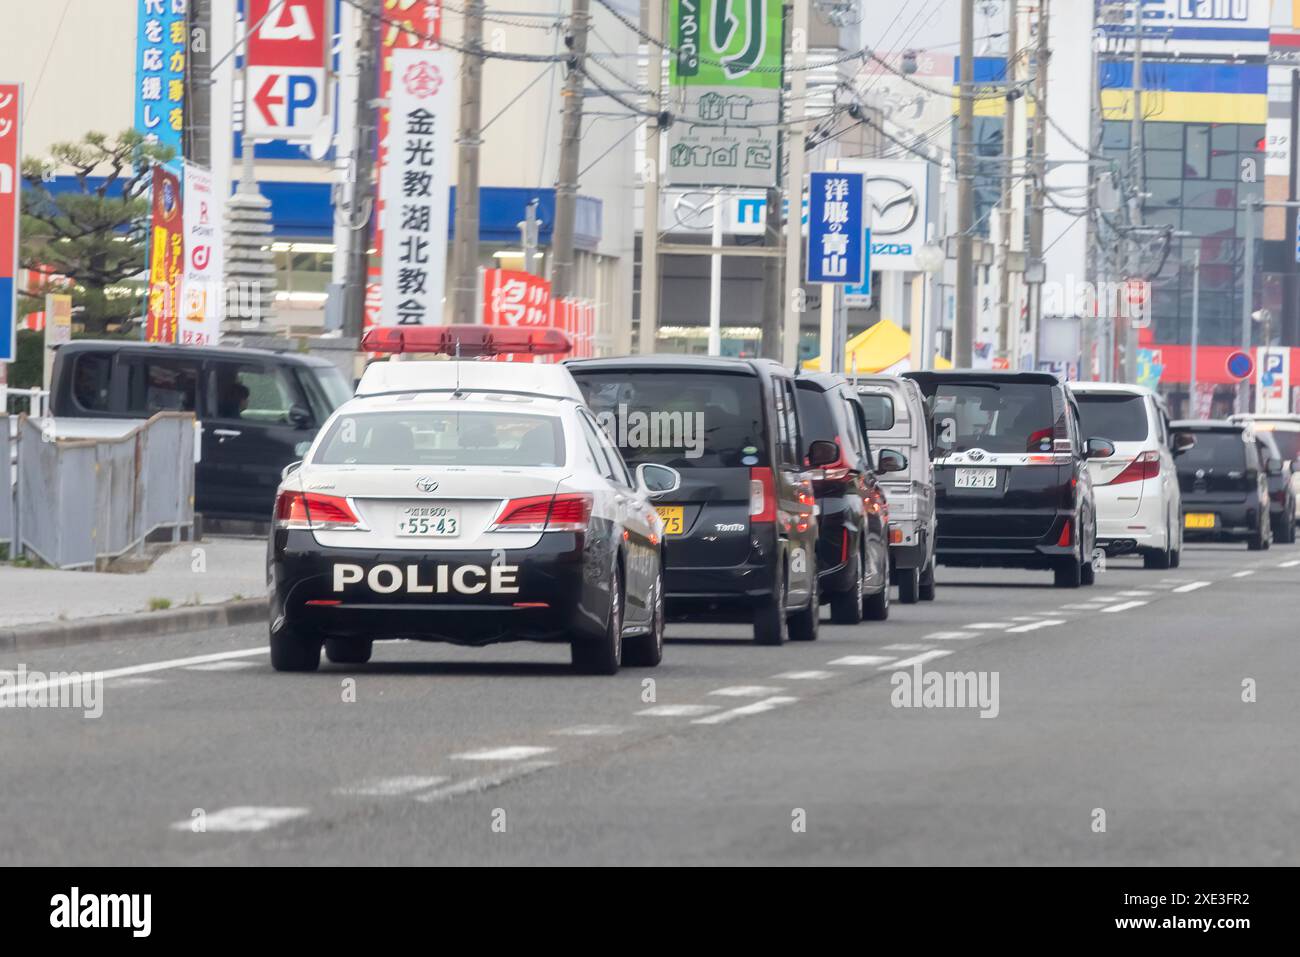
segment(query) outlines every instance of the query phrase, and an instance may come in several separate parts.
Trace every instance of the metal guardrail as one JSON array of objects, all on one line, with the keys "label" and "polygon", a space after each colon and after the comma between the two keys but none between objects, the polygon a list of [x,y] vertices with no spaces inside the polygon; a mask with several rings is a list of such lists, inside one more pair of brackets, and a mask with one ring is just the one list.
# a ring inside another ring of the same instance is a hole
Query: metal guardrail
[{"label": "metal guardrail", "polygon": [[14,554],[32,553],[45,563],[58,568],[94,567],[100,562],[142,547],[148,536],[170,528],[174,542],[193,522],[195,425],[192,413],[162,412],[117,436],[93,438],[59,438],[47,424],[24,415],[17,419],[17,477],[14,500]]}]

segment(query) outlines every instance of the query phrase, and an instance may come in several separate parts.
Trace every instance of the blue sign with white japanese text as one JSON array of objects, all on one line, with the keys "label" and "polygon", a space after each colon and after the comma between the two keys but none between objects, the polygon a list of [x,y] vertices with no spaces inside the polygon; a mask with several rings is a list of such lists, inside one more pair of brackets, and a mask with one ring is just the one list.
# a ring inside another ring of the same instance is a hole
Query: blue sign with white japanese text
[{"label": "blue sign with white japanese text", "polygon": [[814,283],[862,284],[864,269],[864,178],[862,173],[834,172],[812,172],[810,178],[806,282]]},{"label": "blue sign with white japanese text", "polygon": [[182,151],[187,41],[187,0],[138,0],[138,30],[136,56],[135,129],[175,151],[176,160],[169,165],[178,167]]}]

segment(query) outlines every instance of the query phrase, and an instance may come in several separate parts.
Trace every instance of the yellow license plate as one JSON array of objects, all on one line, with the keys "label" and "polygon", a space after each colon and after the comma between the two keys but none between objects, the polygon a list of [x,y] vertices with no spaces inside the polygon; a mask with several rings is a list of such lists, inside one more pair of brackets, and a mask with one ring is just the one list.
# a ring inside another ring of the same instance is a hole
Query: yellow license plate
[{"label": "yellow license plate", "polygon": [[656,506],[656,510],[664,525],[664,534],[670,536],[680,535],[684,534],[684,508],[680,506]]},{"label": "yellow license plate", "polygon": [[1186,513],[1184,519],[1185,528],[1194,529],[1213,529],[1216,524],[1216,516],[1212,513]]}]

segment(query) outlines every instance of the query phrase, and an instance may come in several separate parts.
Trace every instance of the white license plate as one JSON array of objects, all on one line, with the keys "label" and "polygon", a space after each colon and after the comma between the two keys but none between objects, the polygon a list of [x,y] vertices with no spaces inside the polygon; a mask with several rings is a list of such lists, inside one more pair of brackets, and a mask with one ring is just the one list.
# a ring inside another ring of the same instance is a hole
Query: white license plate
[{"label": "white license plate", "polygon": [[998,469],[986,469],[958,468],[956,471],[954,484],[956,488],[983,489],[993,489],[997,487]]},{"label": "white license plate", "polygon": [[443,506],[413,506],[402,509],[399,515],[396,528],[397,536],[434,537],[452,537],[459,534],[459,509]]}]

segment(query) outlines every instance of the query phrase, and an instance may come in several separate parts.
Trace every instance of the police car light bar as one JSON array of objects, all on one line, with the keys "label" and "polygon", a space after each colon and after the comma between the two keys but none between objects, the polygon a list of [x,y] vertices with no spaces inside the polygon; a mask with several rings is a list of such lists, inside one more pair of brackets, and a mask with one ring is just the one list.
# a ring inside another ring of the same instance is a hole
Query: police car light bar
[{"label": "police car light bar", "polygon": [[363,351],[379,353],[425,353],[472,358],[509,354],[547,355],[568,353],[573,348],[569,339],[560,329],[544,328],[493,327],[471,324],[453,324],[440,326],[373,326],[364,333],[361,347]]}]

